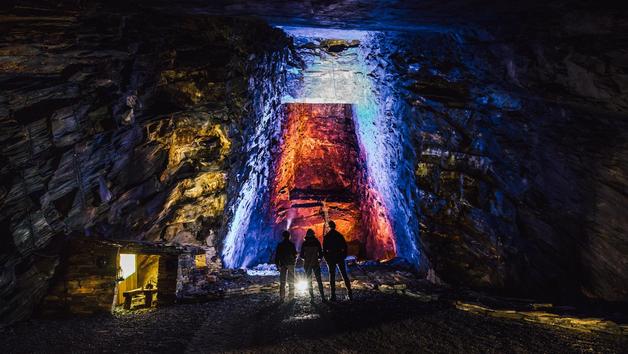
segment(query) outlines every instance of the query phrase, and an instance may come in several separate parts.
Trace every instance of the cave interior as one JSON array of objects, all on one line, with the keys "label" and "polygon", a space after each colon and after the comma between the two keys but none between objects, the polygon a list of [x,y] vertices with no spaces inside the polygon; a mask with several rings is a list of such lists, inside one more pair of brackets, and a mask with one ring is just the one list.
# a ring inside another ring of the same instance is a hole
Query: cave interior
[{"label": "cave interior", "polygon": [[[282,230],[290,230],[298,249],[309,227],[321,241],[329,220],[334,220],[357,264],[394,265],[431,284],[551,302],[599,304],[624,308],[628,300],[628,118],[628,15],[623,7],[594,6],[583,1],[531,1],[513,6],[482,1],[312,1],[298,4],[287,1],[183,1],[176,9],[166,1],[42,1],[8,2],[0,11],[0,181],[0,313],[3,326],[41,314],[108,312],[125,302],[124,291],[156,287],[141,299],[157,306],[213,294],[218,283],[271,261]],[[136,271],[121,275],[123,259]],[[131,257],[123,249],[140,252]]]}]

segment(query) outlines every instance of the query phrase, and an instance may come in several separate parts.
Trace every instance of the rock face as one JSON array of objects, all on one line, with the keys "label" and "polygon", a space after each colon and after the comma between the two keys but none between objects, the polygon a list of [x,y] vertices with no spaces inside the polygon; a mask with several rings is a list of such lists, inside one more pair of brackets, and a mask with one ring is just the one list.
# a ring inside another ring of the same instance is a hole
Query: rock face
[{"label": "rock face", "polygon": [[321,241],[325,232],[330,230],[324,225],[327,220],[332,220],[336,223],[337,229],[349,243],[349,254],[363,258],[374,259],[387,259],[395,256],[395,247],[391,228],[387,216],[379,210],[370,195],[374,193],[368,186],[364,158],[358,143],[353,122],[352,106],[348,104],[295,104],[287,104],[281,147],[274,162],[273,187],[271,195],[272,211],[276,233],[284,229],[290,229],[296,243],[300,244],[309,228],[313,229],[316,235]]},{"label": "rock face", "polygon": [[[534,12],[535,17],[514,16],[475,22],[467,26],[429,27],[398,32],[377,32],[359,45],[364,61],[362,71],[371,79],[378,119],[356,121],[359,136],[376,136],[375,151],[388,158],[369,165],[370,173],[383,175],[383,198],[397,238],[406,233],[396,250],[403,252],[418,244],[421,256],[417,263],[450,284],[562,300],[580,297],[617,301],[628,300],[628,278],[626,222],[621,214],[626,205],[626,124],[625,51],[616,45],[625,42],[626,17],[599,10],[585,15],[581,7],[570,11],[542,10]],[[323,84],[318,91],[304,93],[315,101],[340,99]],[[299,50],[311,67],[319,69],[325,66],[315,55]],[[326,82],[324,74],[306,75],[305,80]],[[318,46],[303,46],[314,53]],[[369,134],[360,133],[367,126]]]},{"label": "rock face", "polygon": [[25,317],[44,293],[58,261],[58,250],[64,248],[65,235],[159,241],[170,243],[205,245],[211,262],[220,264],[218,235],[225,221],[225,209],[229,202],[229,189],[240,189],[237,175],[246,157],[240,153],[248,138],[247,125],[259,110],[251,82],[260,74],[271,86],[290,43],[282,32],[258,21],[214,18],[205,16],[175,16],[159,12],[126,10],[122,13],[103,8],[45,7],[17,8],[3,15],[0,60],[0,123],[1,165],[0,210],[1,236],[0,313],[4,323]]},{"label": "rock face", "polygon": [[[382,67],[375,72],[383,86],[389,86],[397,99],[390,124],[401,126],[404,156],[409,156],[399,168],[414,170],[414,176],[401,185],[417,185],[418,194],[410,197],[418,202],[416,213],[421,222],[421,243],[432,267],[443,280],[453,284],[504,291],[520,295],[571,298],[583,295],[590,298],[620,301],[628,300],[627,221],[622,214],[628,202],[626,194],[628,122],[625,118],[627,91],[622,83],[625,73],[625,50],[618,50],[615,44],[625,40],[626,19],[605,22],[598,18],[565,16],[557,23],[543,28],[543,35],[533,25],[490,33],[478,29],[386,35],[380,41]],[[571,26],[572,21],[588,25],[577,29]]]}]

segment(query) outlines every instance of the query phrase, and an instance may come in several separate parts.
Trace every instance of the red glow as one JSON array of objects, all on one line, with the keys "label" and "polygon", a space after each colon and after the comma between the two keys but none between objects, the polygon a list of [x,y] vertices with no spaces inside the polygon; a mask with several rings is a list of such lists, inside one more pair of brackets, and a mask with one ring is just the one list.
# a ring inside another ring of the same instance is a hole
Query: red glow
[{"label": "red glow", "polygon": [[285,107],[287,112],[283,125],[283,138],[276,160],[271,195],[271,203],[276,229],[280,230],[290,226],[290,230],[300,243],[308,228],[313,228],[318,238],[322,239],[324,220],[324,214],[336,222],[338,230],[344,235],[350,246],[350,254],[372,259],[387,259],[395,256],[395,247],[391,228],[386,211],[377,192],[369,186],[365,169],[364,158],[360,154],[352,117],[351,104],[289,104]]}]

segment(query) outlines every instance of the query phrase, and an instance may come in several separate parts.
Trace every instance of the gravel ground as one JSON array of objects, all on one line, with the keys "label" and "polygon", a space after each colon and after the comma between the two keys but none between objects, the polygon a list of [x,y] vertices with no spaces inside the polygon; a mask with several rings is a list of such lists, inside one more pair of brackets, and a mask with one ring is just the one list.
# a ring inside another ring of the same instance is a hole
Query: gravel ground
[{"label": "gravel ground", "polygon": [[626,353],[628,346],[626,338],[602,334],[587,334],[511,320],[505,320],[471,314],[457,310],[445,302],[421,302],[406,296],[369,291],[358,291],[355,300],[326,304],[317,301],[311,304],[308,296],[298,295],[294,300],[279,304],[276,295],[262,294],[237,297],[201,304],[188,304],[156,309],[138,311],[133,314],[52,320],[36,319],[20,323],[0,333],[0,353],[109,352],[190,352],[258,352],[281,353],[308,352],[440,352],[444,353],[539,352],[553,353],[570,352],[595,352]]}]

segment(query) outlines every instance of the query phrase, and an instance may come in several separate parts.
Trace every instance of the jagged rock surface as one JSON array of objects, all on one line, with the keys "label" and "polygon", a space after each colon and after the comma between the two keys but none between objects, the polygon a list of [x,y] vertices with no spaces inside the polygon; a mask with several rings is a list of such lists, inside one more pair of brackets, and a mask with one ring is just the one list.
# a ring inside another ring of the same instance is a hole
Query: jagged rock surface
[{"label": "jagged rock surface", "polygon": [[586,297],[614,301],[628,300],[627,225],[625,216],[628,151],[627,90],[625,84],[627,51],[617,48],[616,43],[625,42],[627,23],[619,19],[604,21],[602,17],[576,15],[570,13],[540,29],[527,22],[490,33],[484,30],[472,29],[392,35],[379,41],[381,54],[373,74],[398,97],[390,125],[400,125],[403,158],[399,171],[414,171],[414,176],[402,175],[407,182],[399,186],[417,186],[408,198],[417,202],[416,217],[420,219],[420,240],[432,267],[443,280],[452,284],[503,291],[530,296]]},{"label": "jagged rock surface", "polygon": [[[223,226],[229,190],[239,189],[233,168],[242,167],[244,155],[240,154],[250,118],[258,109],[249,79],[257,75],[277,75],[289,42],[282,32],[256,20],[221,19],[204,16],[177,16],[148,11],[118,13],[104,8],[34,8],[14,9],[2,15],[2,40],[0,54],[0,141],[2,145],[0,175],[0,209],[1,239],[0,312],[3,322],[25,317],[43,294],[58,262],[57,253],[67,235],[161,241],[172,243],[206,245],[213,262],[220,262],[218,235]],[[264,77],[271,85],[274,78]]]}]

